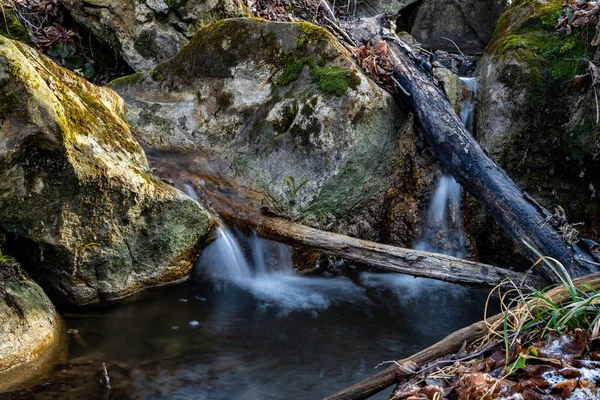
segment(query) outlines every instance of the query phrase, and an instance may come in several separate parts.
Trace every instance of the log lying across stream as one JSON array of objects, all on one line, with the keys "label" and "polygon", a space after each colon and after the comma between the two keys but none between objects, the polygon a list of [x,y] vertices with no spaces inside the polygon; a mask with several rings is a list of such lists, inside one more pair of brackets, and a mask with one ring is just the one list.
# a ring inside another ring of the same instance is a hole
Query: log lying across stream
[{"label": "log lying across stream", "polygon": [[294,246],[307,248],[376,268],[382,271],[401,273],[419,277],[429,278],[476,288],[493,288],[509,279],[517,285],[523,288],[531,287],[542,288],[548,283],[534,274],[524,274],[506,269],[441,254],[403,248],[378,243],[320,230],[295,223],[276,217],[263,215],[258,212],[242,206],[214,193],[206,193],[202,203],[207,205],[227,224],[241,228],[255,230],[260,236]]},{"label": "log lying across stream", "polygon": [[[387,58],[393,70],[393,76],[397,83],[396,99],[413,112],[435,154],[445,169],[476,199],[484,206],[524,255],[534,263],[538,258],[522,241],[528,242],[542,254],[559,260],[570,272],[573,277],[583,276],[598,271],[598,261],[586,250],[576,245],[567,245],[553,224],[544,222],[551,214],[518,188],[502,168],[493,161],[467,130],[442,92],[431,77],[420,67],[420,63],[407,45],[400,41],[393,31],[386,28],[387,18],[383,15],[377,17],[357,20],[346,27],[356,43],[365,43],[369,41],[374,44],[385,40],[387,44]],[[556,281],[556,276],[544,265],[537,271],[548,280]]]},{"label": "log lying across stream", "polygon": [[[470,344],[483,337],[488,333],[488,326],[504,318],[504,314],[498,314],[488,319],[480,321],[451,334],[439,342],[407,358],[396,362],[401,365],[408,362],[413,362],[421,366],[425,365],[445,356],[456,353],[465,343]],[[322,400],[363,400],[398,382],[402,377],[407,375],[405,371],[394,365],[376,375],[328,397]],[[566,287],[560,286],[545,293],[553,302],[558,304],[568,299],[570,295]],[[600,289],[600,273],[595,273],[574,281],[575,286],[588,285],[595,290]]]}]

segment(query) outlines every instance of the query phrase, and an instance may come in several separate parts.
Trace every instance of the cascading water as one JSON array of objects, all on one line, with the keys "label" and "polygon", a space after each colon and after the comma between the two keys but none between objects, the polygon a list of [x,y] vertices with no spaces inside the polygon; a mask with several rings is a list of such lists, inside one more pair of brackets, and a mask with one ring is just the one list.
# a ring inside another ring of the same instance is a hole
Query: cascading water
[{"label": "cascading water", "polygon": [[369,302],[365,295],[365,289],[356,285],[349,279],[344,277],[334,278],[303,277],[294,273],[291,248],[284,244],[259,238],[254,231],[248,238],[239,232],[235,233],[221,224],[217,230],[217,239],[204,250],[198,262],[197,273],[213,282],[224,290],[232,287],[246,291],[256,298],[264,308],[276,308],[281,316],[293,311],[300,310],[324,310],[332,304],[358,300]]},{"label": "cascading water", "polygon": [[[421,240],[414,245],[415,249],[441,253],[462,258],[466,256],[465,237],[462,227],[462,214],[461,210],[462,188],[451,175],[443,175],[439,179],[427,211],[426,224]],[[463,85],[463,94],[459,110],[459,115],[467,130],[472,131],[474,124],[474,116],[476,93],[476,78],[460,78]]]}]

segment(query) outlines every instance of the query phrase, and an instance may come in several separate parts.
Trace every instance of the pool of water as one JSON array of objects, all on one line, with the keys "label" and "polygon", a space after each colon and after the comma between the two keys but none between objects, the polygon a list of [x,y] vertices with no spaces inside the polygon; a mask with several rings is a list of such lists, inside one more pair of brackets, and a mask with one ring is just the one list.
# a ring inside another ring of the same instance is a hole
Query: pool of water
[{"label": "pool of water", "polygon": [[[346,278],[317,278],[275,273],[253,284],[241,285],[196,276],[178,285],[153,289],[142,299],[113,307],[88,309],[64,314],[69,333],[68,361],[57,368],[55,374],[39,385],[17,393],[7,394],[3,398],[57,398],[174,399],[318,399],[366,378],[386,367],[373,368],[382,361],[402,358],[430,345],[452,332],[482,318],[485,293],[435,281],[392,274],[363,273],[356,282]],[[390,395],[388,390],[373,398],[386,399]],[[102,366],[107,367],[108,385]]]}]

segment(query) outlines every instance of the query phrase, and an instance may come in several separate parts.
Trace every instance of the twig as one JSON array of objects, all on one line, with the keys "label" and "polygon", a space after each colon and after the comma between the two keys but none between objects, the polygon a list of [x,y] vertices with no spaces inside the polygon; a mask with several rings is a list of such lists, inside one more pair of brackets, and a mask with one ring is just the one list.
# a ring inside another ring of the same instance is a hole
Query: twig
[{"label": "twig", "polygon": [[465,55],[461,50],[457,44],[452,40],[448,38],[444,37],[440,37],[443,39],[449,41],[453,44],[463,57],[465,57]]},{"label": "twig", "polygon": [[326,17],[324,17],[325,21],[329,23],[334,30],[338,33],[350,44],[355,47],[359,47],[357,45],[347,33],[333,21]]},{"label": "twig", "polygon": [[599,124],[600,124],[600,107],[599,107],[597,91],[596,86],[593,86],[594,93],[595,97],[596,109],[596,123]]},{"label": "twig", "polygon": [[0,2],[0,8],[2,12],[3,18],[5,23],[7,35],[11,35],[10,33],[8,24],[6,16],[2,2]]},{"label": "twig", "polygon": [[103,376],[105,384],[106,389],[110,390],[112,388],[110,384],[110,377],[109,377],[106,364],[103,361]]},{"label": "twig", "polygon": [[406,96],[410,97],[411,95],[393,76],[390,76],[391,79],[395,84]]}]

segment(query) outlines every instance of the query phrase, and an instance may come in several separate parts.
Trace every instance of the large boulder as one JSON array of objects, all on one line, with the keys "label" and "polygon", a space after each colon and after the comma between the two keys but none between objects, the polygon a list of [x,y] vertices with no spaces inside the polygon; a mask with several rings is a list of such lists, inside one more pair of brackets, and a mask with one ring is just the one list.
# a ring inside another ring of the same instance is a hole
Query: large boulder
[{"label": "large boulder", "polygon": [[514,2],[503,16],[481,62],[479,72],[479,91],[480,97],[477,120],[477,134],[481,143],[522,189],[526,191],[547,208],[556,203],[565,209],[570,222],[585,222],[585,226],[577,228],[596,238],[600,237],[600,205],[596,191],[600,189],[600,126],[597,122],[597,104],[590,79],[580,83],[574,77],[586,71],[595,51],[590,42],[595,34],[595,27],[574,29],[569,36],[555,32],[555,28],[564,3],[560,0]]},{"label": "large boulder", "polygon": [[128,295],[146,286],[169,282],[186,276],[195,261],[201,241],[211,225],[211,219],[195,201],[150,174],[144,151],[131,135],[123,117],[123,102],[112,90],[95,86],[51,61],[26,45],[0,37],[0,197],[0,227],[9,234],[7,251],[18,258],[26,269],[49,294],[60,300],[79,304]]},{"label": "large boulder", "polygon": [[445,50],[451,52],[464,52],[465,54],[476,55],[482,54],[488,42],[492,36],[498,20],[510,2],[509,0],[424,0],[416,13],[411,33],[425,48],[436,50]]},{"label": "large boulder", "polygon": [[[218,155],[226,167],[217,172],[235,176],[238,181],[266,194],[288,218],[317,226],[372,239],[376,239],[384,219],[386,194],[400,180],[408,199],[412,198],[410,181],[415,148],[411,116],[397,107],[392,97],[367,78],[355,65],[350,55],[326,30],[307,23],[283,23],[244,18],[226,20],[203,28],[179,55],[150,72],[140,73],[113,81],[112,86],[128,104],[127,118],[139,140],[151,150],[208,150]],[[417,201],[406,201],[407,214],[416,213]],[[404,235],[403,245],[410,245],[410,239]]]},{"label": "large boulder", "polygon": [[53,365],[52,360],[60,351],[62,327],[61,320],[54,307],[42,289],[28,277],[15,260],[5,255],[0,250],[0,392],[12,386],[41,373],[46,365],[50,369]]},{"label": "large boulder", "polygon": [[66,0],[62,2],[76,20],[88,29],[99,39],[118,51],[126,62],[135,70],[149,69],[174,56],[202,26],[224,18],[250,16],[249,12],[241,0],[202,0],[196,1],[184,0]]}]

